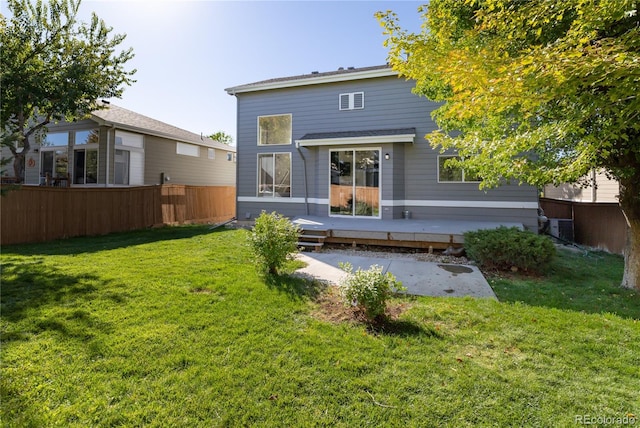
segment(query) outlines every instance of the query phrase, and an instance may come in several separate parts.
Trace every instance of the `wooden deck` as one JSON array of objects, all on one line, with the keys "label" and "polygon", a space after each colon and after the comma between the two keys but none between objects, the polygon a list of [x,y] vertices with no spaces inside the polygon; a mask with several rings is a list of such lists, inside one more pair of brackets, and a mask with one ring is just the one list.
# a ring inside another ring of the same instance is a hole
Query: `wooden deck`
[{"label": "wooden deck", "polygon": [[393,220],[305,216],[293,218],[293,222],[302,228],[301,245],[306,247],[317,248],[321,247],[323,243],[334,244],[369,245],[443,250],[451,247],[458,248],[463,246],[463,234],[467,231],[496,228],[500,226],[524,228],[522,224],[513,222],[459,221],[443,219],[431,220],[398,219]]}]

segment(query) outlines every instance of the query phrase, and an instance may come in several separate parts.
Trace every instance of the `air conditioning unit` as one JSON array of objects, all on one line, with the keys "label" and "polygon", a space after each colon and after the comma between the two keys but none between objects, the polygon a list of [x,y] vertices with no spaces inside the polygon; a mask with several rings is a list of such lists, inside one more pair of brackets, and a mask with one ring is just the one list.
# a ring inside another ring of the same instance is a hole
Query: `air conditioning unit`
[{"label": "air conditioning unit", "polygon": [[555,237],[564,240],[572,242],[574,241],[573,219],[564,219],[550,218],[550,234]]}]

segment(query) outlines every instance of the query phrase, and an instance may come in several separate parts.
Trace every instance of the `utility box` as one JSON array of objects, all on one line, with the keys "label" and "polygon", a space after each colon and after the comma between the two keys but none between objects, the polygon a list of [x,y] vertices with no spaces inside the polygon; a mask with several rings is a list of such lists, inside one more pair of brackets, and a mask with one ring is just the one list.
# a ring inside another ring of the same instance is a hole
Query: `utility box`
[{"label": "utility box", "polygon": [[563,240],[573,242],[574,240],[573,219],[564,219],[550,218],[550,229],[549,231],[552,236],[559,238]]}]

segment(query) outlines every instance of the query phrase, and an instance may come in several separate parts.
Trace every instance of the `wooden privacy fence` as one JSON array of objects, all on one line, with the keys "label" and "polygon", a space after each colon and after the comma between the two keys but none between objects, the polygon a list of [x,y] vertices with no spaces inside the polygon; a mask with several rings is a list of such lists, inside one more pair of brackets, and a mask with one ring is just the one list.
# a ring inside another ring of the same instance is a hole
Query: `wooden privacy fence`
[{"label": "wooden privacy fence", "polygon": [[617,203],[590,203],[566,201],[544,198],[540,198],[540,204],[547,218],[572,219],[575,243],[608,251],[612,253],[622,254],[625,246],[627,227],[626,221],[620,207]]},{"label": "wooden privacy fence", "polygon": [[235,186],[202,186],[164,185],[155,186],[111,188],[60,188],[25,186],[11,191],[0,199],[1,226],[0,241],[2,245],[43,241],[80,236],[92,236],[159,226],[192,223],[222,222],[235,217]]}]

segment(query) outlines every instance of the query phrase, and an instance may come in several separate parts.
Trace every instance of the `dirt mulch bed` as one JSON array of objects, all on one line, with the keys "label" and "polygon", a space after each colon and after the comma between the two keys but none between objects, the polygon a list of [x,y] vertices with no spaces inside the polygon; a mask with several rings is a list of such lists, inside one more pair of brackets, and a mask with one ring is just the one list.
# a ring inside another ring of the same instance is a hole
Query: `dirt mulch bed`
[{"label": "dirt mulch bed", "polygon": [[338,324],[346,322],[350,323],[365,324],[370,331],[387,331],[397,323],[401,314],[407,310],[412,306],[412,302],[387,303],[387,307],[385,312],[385,316],[370,320],[366,317],[363,311],[356,307],[352,306],[345,306],[342,301],[339,291],[336,286],[329,286],[318,297],[315,301],[317,308],[311,313],[315,318],[327,322]]}]

